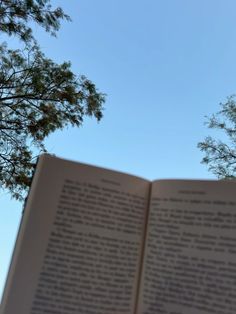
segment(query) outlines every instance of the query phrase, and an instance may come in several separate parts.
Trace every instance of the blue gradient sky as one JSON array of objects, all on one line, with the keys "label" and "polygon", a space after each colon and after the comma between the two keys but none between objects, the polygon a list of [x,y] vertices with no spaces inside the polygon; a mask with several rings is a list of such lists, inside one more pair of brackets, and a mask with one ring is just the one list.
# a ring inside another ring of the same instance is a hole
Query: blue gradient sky
[{"label": "blue gradient sky", "polygon": [[[186,0],[103,0],[97,1],[85,0],[55,1],[55,5],[61,5],[74,21],[63,25],[57,39],[51,38],[36,26],[36,35],[45,53],[57,62],[71,60],[74,72],[88,76],[107,97],[104,113],[104,119],[99,123],[92,119],[85,119],[83,129],[69,129],[55,133],[47,139],[47,148],[59,156],[84,162],[120,170],[152,179],[159,178],[214,178],[201,163],[202,155],[195,145],[209,133],[204,124],[204,117],[220,109],[218,104],[225,101],[226,97],[236,92],[236,2],[232,0],[200,0],[196,1]],[[0,221],[0,296],[21,214],[21,204],[11,200],[7,194],[0,194]]]}]

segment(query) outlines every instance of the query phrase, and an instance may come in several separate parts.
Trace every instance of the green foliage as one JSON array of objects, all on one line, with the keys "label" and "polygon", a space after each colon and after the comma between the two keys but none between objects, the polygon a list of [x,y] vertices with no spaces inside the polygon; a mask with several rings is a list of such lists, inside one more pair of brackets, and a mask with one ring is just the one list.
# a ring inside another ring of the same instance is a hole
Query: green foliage
[{"label": "green foliage", "polygon": [[232,179],[236,178],[236,105],[235,96],[232,96],[227,99],[227,103],[221,104],[221,110],[209,118],[206,124],[211,129],[219,130],[223,135],[225,139],[224,141],[212,138],[211,136],[206,137],[204,141],[199,143],[198,146],[205,154],[205,156],[201,162],[208,165],[208,169],[213,173],[220,179]]},{"label": "green foliage", "polygon": [[33,21],[42,27],[48,32],[52,35],[55,36],[60,27],[60,21],[64,19],[66,20],[70,20],[70,17],[64,13],[62,9],[59,7],[53,10],[49,0],[0,0],[0,30],[10,36],[14,35],[18,37],[25,42],[28,42],[34,40],[34,38],[31,27],[29,26],[29,22]]},{"label": "green foliage", "polygon": [[14,198],[22,200],[24,193],[29,188],[37,156],[33,155],[33,151],[46,152],[44,141],[46,137],[56,130],[70,125],[79,127],[83,122],[84,116],[93,116],[99,121],[102,117],[102,106],[104,102],[104,94],[99,93],[93,83],[84,76],[77,77],[71,70],[69,61],[58,65],[43,54],[33,36],[31,28],[26,24],[30,19],[41,25],[51,34],[58,30],[62,18],[69,19],[59,7],[50,13],[51,7],[47,1],[15,1],[1,1],[0,16],[0,29],[9,35],[17,35],[25,44],[25,48],[21,50],[13,50],[8,48],[6,43],[0,44],[0,186],[9,190]]}]

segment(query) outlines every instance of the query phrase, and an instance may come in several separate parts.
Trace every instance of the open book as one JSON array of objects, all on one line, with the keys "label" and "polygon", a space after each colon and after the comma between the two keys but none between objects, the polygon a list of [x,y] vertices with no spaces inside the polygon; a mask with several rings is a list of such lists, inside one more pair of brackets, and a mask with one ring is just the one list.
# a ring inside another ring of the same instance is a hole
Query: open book
[{"label": "open book", "polygon": [[118,172],[64,160],[48,155],[42,155],[39,160],[25,209],[11,264],[1,305],[1,314],[137,314],[236,314],[236,183],[227,181],[159,180],[153,182]]}]

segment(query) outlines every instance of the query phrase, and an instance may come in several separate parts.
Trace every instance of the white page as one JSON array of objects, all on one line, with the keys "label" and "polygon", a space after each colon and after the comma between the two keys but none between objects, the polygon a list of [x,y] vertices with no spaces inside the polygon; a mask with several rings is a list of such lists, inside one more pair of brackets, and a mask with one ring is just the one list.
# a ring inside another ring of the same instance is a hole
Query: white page
[{"label": "white page", "polygon": [[153,184],[143,272],[138,313],[145,314],[236,314],[236,183],[227,181],[163,181],[153,182]]},{"label": "white page", "polygon": [[2,302],[1,314],[17,314],[60,313],[66,314],[79,313],[120,313],[131,314],[134,308],[138,279],[148,196],[150,185],[148,181],[132,176],[81,164],[70,162],[44,155],[40,158],[18,238]]}]

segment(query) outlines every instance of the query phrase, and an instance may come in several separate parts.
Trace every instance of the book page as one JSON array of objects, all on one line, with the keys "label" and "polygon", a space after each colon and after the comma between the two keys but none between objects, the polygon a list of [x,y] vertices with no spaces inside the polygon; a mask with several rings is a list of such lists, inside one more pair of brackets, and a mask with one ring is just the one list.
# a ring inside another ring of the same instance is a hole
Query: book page
[{"label": "book page", "polygon": [[142,245],[146,215],[147,204],[150,185],[148,181],[129,175],[86,165],[65,161],[45,154],[40,160],[25,211],[2,302],[1,314],[10,314],[14,313],[23,314],[59,313],[68,314],[80,313],[97,314],[120,313],[129,314],[133,313],[138,282]]},{"label": "book page", "polygon": [[236,314],[236,183],[227,181],[212,182],[202,181],[164,181],[153,182],[151,203],[148,224],[144,264],[139,307],[137,313],[142,314]]}]

